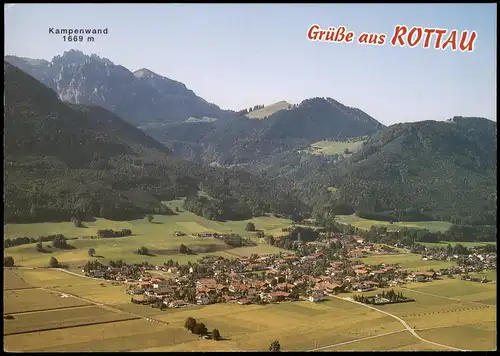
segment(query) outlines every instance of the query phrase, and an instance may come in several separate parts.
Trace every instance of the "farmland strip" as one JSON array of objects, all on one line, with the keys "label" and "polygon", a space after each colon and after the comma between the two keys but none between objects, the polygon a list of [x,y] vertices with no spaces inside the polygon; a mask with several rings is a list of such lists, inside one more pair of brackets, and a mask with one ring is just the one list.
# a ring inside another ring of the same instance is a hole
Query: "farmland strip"
[{"label": "farmland strip", "polygon": [[4,333],[4,336],[35,333],[38,332],[49,331],[79,327],[96,325],[121,322],[142,319],[139,317],[130,317],[132,318],[108,321],[102,322],[94,322],[68,326],[56,327],[47,328],[28,331],[15,332],[9,333]]},{"label": "farmland strip", "polygon": [[70,306],[68,306],[53,308],[44,309],[25,311],[10,313],[7,314],[11,315],[18,315],[36,313],[45,312],[61,310],[66,309],[71,309],[87,307],[93,307],[93,304],[90,304],[90,303],[86,305]]}]

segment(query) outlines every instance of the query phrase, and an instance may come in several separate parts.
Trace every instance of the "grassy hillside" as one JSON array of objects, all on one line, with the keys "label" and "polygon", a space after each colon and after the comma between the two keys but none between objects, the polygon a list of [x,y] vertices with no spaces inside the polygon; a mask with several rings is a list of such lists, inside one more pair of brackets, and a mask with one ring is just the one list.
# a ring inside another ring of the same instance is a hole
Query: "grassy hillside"
[{"label": "grassy hillside", "polygon": [[288,108],[292,105],[285,101],[281,101],[276,103],[268,105],[261,109],[257,110],[251,112],[246,115],[248,118],[255,119],[262,119],[266,118],[279,111],[288,109]]},{"label": "grassy hillside", "polygon": [[[312,154],[319,155],[341,155],[348,156],[355,152],[361,148],[366,139],[352,139],[354,140],[338,141],[324,140],[312,144],[309,150]],[[345,152],[346,148],[350,152],[346,154]]]},{"label": "grassy hillside", "polygon": [[[171,209],[180,208],[180,212],[175,216],[154,215],[154,220],[150,223],[145,219],[141,219],[126,221],[113,221],[105,219],[97,219],[93,222],[86,222],[83,228],[74,227],[70,222],[52,223],[17,224],[6,224],[4,228],[4,238],[10,238],[22,236],[35,237],[61,233],[68,237],[79,237],[75,240],[69,240],[69,244],[76,248],[71,250],[48,249],[49,241],[42,245],[52,253],[40,253],[35,250],[35,244],[30,244],[12,247],[5,250],[5,254],[13,257],[18,265],[30,267],[39,267],[46,266],[50,257],[54,255],[62,264],[79,265],[92,258],[88,257],[88,249],[92,247],[96,250],[96,258],[102,261],[116,260],[120,259],[132,263],[140,263],[144,261],[151,263],[161,264],[171,258],[182,263],[196,260],[207,254],[216,254],[231,258],[258,253],[262,254],[275,253],[283,250],[268,245],[259,239],[255,237],[255,233],[245,231],[246,224],[250,221],[254,223],[257,229],[262,230],[267,234],[279,235],[282,228],[291,226],[291,221],[272,217],[260,217],[242,221],[215,222],[205,219],[182,209],[182,202],[177,200],[164,203]],[[195,238],[190,235],[200,232],[237,233],[256,242],[258,246],[239,248],[232,248],[220,240],[209,238]],[[117,238],[89,239],[88,236],[95,236],[98,229],[112,229],[116,230],[127,229],[132,230],[133,236]],[[182,255],[176,251],[182,243],[197,252],[197,255]],[[148,247],[153,256],[145,256],[136,254],[137,249],[142,246]],[[188,236],[174,236],[174,231],[182,231]]]}]

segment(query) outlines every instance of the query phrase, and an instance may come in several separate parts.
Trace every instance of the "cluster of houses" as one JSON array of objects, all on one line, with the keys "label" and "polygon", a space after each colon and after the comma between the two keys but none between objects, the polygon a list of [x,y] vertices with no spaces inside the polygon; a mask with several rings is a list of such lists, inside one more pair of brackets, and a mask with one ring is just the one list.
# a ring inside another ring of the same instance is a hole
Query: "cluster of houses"
[{"label": "cluster of houses", "polygon": [[[193,304],[204,305],[223,302],[240,304],[267,303],[305,299],[315,302],[323,300],[326,296],[352,290],[363,292],[369,291],[382,287],[404,283],[404,278],[410,274],[394,265],[369,266],[360,262],[342,261],[328,261],[323,275],[313,276],[305,272],[302,267],[315,264],[316,260],[305,256],[300,258],[290,254],[244,257],[231,260],[216,256],[203,257],[198,266],[204,270],[203,279],[193,266],[183,270],[187,273],[181,273],[181,268],[173,266],[154,266],[150,265],[134,266],[108,267],[104,270],[90,271],[88,275],[130,283],[129,293],[135,296],[140,295],[156,303],[160,298],[167,307],[175,308]],[[174,278],[167,278],[158,274],[164,272],[172,274]]]},{"label": "cluster of houses", "polygon": [[[257,304],[299,300],[318,302],[330,295],[349,291],[366,292],[387,287],[401,285],[411,281],[424,283],[447,276],[475,271],[479,268],[496,268],[496,254],[487,254],[481,258],[477,255],[472,255],[471,260],[477,261],[476,265],[461,264],[453,267],[434,271],[406,271],[396,264],[367,265],[360,258],[369,253],[391,253],[397,251],[390,246],[368,243],[358,236],[338,234],[327,234],[316,241],[302,243],[309,251],[306,255],[283,253],[263,256],[255,255],[233,259],[229,259],[218,256],[205,256],[194,264],[182,265],[171,263],[157,266],[149,265],[127,265],[123,264],[119,267],[103,267],[87,272],[89,276],[130,283],[128,293],[134,296],[139,296],[156,304],[161,301],[165,307],[175,308],[191,305],[204,305],[218,303]],[[328,250],[333,242],[341,245],[341,250],[332,257]],[[210,233],[197,234],[203,238],[220,238],[221,235]],[[426,252],[425,258],[436,258],[431,254]]]},{"label": "cluster of houses", "polygon": [[463,280],[475,282],[483,283],[487,283],[490,281],[485,277],[481,278],[475,277],[468,275],[463,275],[461,278],[461,280]]},{"label": "cluster of houses", "polygon": [[[214,232],[202,232],[198,233],[193,233],[191,237],[200,238],[209,238],[218,239],[223,241],[229,245],[235,247],[255,245],[255,243],[248,239],[243,238],[238,234],[233,233],[229,234],[221,234]],[[176,236],[181,236],[180,234]]]},{"label": "cluster of houses", "polygon": [[371,254],[397,254],[401,253],[397,248],[384,244],[373,243],[366,241],[363,237],[355,235],[347,235],[340,233],[320,233],[320,238],[316,241],[313,244],[326,246],[331,243],[341,242],[343,247],[348,251],[346,257],[355,259],[358,258],[363,258]]},{"label": "cluster of houses", "polygon": [[496,269],[497,256],[496,252],[485,252],[478,249],[472,249],[471,253],[467,255],[460,255],[448,253],[443,249],[427,249],[422,256],[422,260],[438,260],[455,261],[461,268],[461,272],[479,272],[488,269]]},{"label": "cluster of houses", "polygon": [[[249,258],[245,257],[234,260],[214,256],[206,257],[199,263],[208,269],[207,277],[193,280],[194,272],[192,266],[186,275],[182,275],[177,267],[156,266],[154,269],[175,274],[174,278],[168,279],[145,272],[141,275],[137,284],[130,288],[130,294],[143,294],[146,298],[162,299],[166,306],[175,308],[193,304],[204,305],[218,303],[257,304],[306,299],[312,302],[318,302],[330,295],[349,291],[368,292],[378,288],[403,284],[409,281],[424,282],[439,278],[439,272],[409,272],[396,265],[369,266],[360,262],[342,261],[329,261],[323,275],[315,277],[301,272],[301,265],[311,262],[306,256],[301,258],[287,254],[264,256]],[[189,293],[181,293],[182,289],[192,289],[191,298],[178,298],[182,295],[186,297]],[[262,273],[249,275],[245,273],[250,271]]]}]

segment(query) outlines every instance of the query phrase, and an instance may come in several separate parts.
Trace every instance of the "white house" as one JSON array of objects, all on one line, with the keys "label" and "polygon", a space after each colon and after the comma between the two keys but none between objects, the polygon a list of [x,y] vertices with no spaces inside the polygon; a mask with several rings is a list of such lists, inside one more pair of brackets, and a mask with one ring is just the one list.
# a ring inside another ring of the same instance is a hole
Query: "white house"
[{"label": "white house", "polygon": [[312,302],[316,302],[321,301],[325,299],[325,296],[323,294],[319,293],[316,293],[312,295],[307,299]]},{"label": "white house", "polygon": [[206,294],[199,294],[196,296],[197,304],[200,305],[208,305],[210,302],[210,300]]},{"label": "white house", "polygon": [[185,306],[188,304],[182,300],[177,300],[175,301],[170,302],[169,307],[174,308],[183,307],[181,306]]}]

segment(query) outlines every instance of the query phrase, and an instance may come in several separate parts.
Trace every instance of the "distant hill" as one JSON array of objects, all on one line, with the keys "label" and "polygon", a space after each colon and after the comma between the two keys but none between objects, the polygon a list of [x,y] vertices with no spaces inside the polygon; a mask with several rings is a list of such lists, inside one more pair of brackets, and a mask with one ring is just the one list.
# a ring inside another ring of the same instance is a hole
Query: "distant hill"
[{"label": "distant hill", "polygon": [[[126,122],[106,109],[78,104],[66,104],[60,101],[56,93],[16,67],[4,62],[4,81],[5,95],[4,114],[5,134],[4,167],[4,222],[54,221],[68,221],[72,215],[87,218],[99,216],[117,220],[137,218],[149,213],[172,214],[160,201],[188,196],[194,212],[213,220],[230,219],[242,219],[268,212],[278,212],[286,215],[302,211],[305,207],[282,186],[270,180],[255,177],[245,172],[206,167],[172,156],[170,150],[137,128]],[[209,201],[198,196],[200,189],[214,199]]]},{"label": "distant hill", "polygon": [[427,121],[412,123],[396,124],[378,132],[347,160],[340,164],[331,175],[331,179],[338,189],[334,195],[337,202],[349,204],[355,210],[366,216],[382,219],[420,220],[433,219],[448,221],[457,224],[496,225],[497,175],[496,123],[483,118],[472,118],[456,117],[445,122]]},{"label": "distant hill", "polygon": [[249,113],[245,115],[249,118],[256,119],[263,119],[268,117],[277,112],[282,110],[286,110],[292,107],[293,106],[289,103],[285,101],[281,101],[276,103],[265,106],[263,108],[249,112]]},{"label": "distant hill", "polygon": [[6,56],[4,60],[31,75],[44,84],[57,92],[60,99],[70,103],[96,105],[107,109],[135,125],[145,124],[153,122],[173,122],[186,120],[191,117],[198,118],[209,117],[217,119],[224,118],[231,118],[234,114],[206,101],[187,88],[183,83],[164,77],[144,68],[133,72],[120,65],[116,65],[108,59],[94,55],[88,55],[76,50],[65,51],[61,56],[55,56],[50,62],[46,61],[12,56]]},{"label": "distant hill", "polygon": [[[107,59],[94,55],[86,55],[76,50],[69,50],[49,61],[6,56],[5,60],[31,75],[58,93],[59,98],[67,103],[101,106],[143,130],[158,141],[174,150],[176,154],[205,163],[224,166],[238,164],[245,164],[267,158],[271,154],[302,149],[317,141],[342,139],[372,134],[384,126],[364,112],[345,106],[330,98],[310,98],[295,106],[283,101],[252,111],[247,117],[232,111],[223,110],[199,97],[182,83],[159,75],[146,68],[133,72]],[[265,118],[267,120],[249,120],[248,118]]]},{"label": "distant hill", "polygon": [[165,143],[178,154],[187,154],[197,157],[206,163],[216,163],[221,165],[248,164],[285,152],[294,152],[301,149],[307,149],[311,143],[323,140],[338,140],[363,136],[371,135],[384,126],[373,118],[360,110],[345,106],[330,98],[315,98],[306,100],[290,109],[278,111],[264,120],[252,120],[242,117],[238,117],[232,120],[200,124],[194,127],[181,123],[165,126],[161,129],[146,127],[142,128],[158,140]]}]

